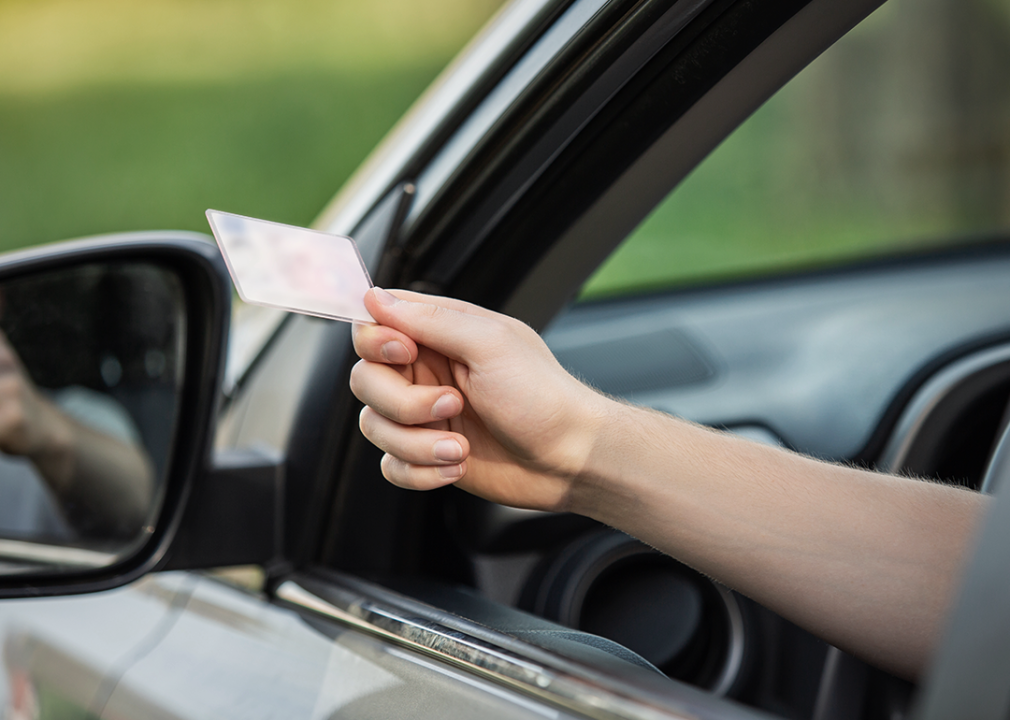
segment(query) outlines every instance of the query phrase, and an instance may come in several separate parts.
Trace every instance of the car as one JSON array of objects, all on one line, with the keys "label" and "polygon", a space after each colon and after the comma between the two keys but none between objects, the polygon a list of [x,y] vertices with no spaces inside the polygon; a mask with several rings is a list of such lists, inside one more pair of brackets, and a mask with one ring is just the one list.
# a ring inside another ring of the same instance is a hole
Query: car
[{"label": "car", "polygon": [[[600,390],[751,438],[825,458],[999,492],[1010,469],[1010,271],[1006,65],[1010,20],[1007,3],[869,0],[514,0],[433,85],[319,217],[315,228],[354,237],[375,284],[455,296],[513,315],[538,329],[563,365]],[[997,497],[934,664],[918,685],[874,668],[712,579],[588,518],[497,506],[451,487],[423,494],[401,490],[381,479],[378,451],[360,435],[348,378],[354,359],[349,325],[305,316],[244,309],[229,338],[231,287],[217,248],[203,235],[159,231],[93,238],[3,256],[0,271],[7,306],[0,325],[47,404],[71,415],[61,391],[88,388],[86,406],[129,417],[154,472],[146,517],[114,530],[83,520],[59,533],[11,528],[0,541],[1,698],[7,717],[440,717],[749,718],[1006,717],[1010,704],[1010,509]],[[65,515],[85,501],[48,496]],[[42,332],[80,314],[71,331]],[[243,586],[235,567],[263,582]]]}]

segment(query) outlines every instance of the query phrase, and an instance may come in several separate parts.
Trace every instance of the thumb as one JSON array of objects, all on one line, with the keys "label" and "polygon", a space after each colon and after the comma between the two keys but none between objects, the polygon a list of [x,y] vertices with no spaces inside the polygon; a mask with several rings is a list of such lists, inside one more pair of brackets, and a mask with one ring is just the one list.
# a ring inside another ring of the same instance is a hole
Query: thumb
[{"label": "thumb", "polygon": [[457,361],[465,362],[479,357],[481,348],[487,348],[495,333],[492,321],[496,314],[460,300],[398,290],[391,292],[376,287],[367,292],[364,299],[367,310],[377,322],[402,332],[416,342]]}]

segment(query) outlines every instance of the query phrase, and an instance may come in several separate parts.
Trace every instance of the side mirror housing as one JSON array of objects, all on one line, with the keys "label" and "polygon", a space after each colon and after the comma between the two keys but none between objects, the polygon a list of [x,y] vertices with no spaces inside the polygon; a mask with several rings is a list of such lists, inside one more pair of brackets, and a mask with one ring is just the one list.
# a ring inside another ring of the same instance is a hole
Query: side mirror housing
[{"label": "side mirror housing", "polygon": [[244,565],[273,565],[283,561],[283,524],[284,464],[282,456],[255,449],[244,449],[214,453],[211,463],[198,478],[165,562],[159,570],[196,569]]},{"label": "side mirror housing", "polygon": [[[167,563],[183,522],[185,506],[200,476],[229,478],[227,469],[211,473],[210,447],[223,372],[232,287],[218,249],[203,236],[185,233],[132,233],[66,242],[0,256],[0,569],[0,598],[93,592],[125,584]],[[249,548],[238,535],[239,548],[217,540],[218,557],[205,552],[198,531],[212,526],[215,519],[189,516],[172,565],[273,554],[274,546]],[[276,499],[280,482],[259,472],[255,505],[265,512]],[[211,484],[226,493],[228,482]]]}]

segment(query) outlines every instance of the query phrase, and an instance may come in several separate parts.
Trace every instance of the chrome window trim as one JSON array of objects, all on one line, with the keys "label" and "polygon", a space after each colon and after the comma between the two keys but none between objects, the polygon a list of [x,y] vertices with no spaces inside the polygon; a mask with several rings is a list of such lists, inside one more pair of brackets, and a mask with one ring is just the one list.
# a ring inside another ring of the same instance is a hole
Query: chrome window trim
[{"label": "chrome window trim", "polygon": [[592,19],[610,0],[583,0],[573,4],[530,49],[489,94],[443,147],[416,180],[417,194],[404,224],[411,226],[479,142],[528,86]]},{"label": "chrome window trim", "polygon": [[[459,232],[459,237],[429,271],[429,280],[439,285],[450,282],[492,229],[615,95],[671,41],[710,4],[713,0],[681,0],[674,3],[605,70],[545,131],[489,195],[493,202],[475,213]],[[417,193],[401,229],[402,236],[410,236],[432,212],[439,212],[439,198],[452,187],[461,170],[473,164],[472,158],[486,138],[494,133],[497,125],[508,122],[508,116],[529,88],[536,86],[538,77],[549,72],[551,67],[610,4],[610,0],[580,0],[571,6],[515,66],[447,142],[415,180]],[[423,244],[414,250],[420,254],[427,252],[430,244]]]},{"label": "chrome window trim", "polygon": [[43,565],[88,568],[99,568],[111,565],[121,556],[117,554],[90,550],[82,548],[0,538],[0,560],[36,563]]},{"label": "chrome window trim", "polygon": [[324,584],[302,579],[284,581],[276,588],[275,597],[284,603],[374,635],[460,668],[491,681],[572,711],[600,720],[627,718],[635,720],[689,720],[701,716],[715,718],[757,718],[763,715],[685,685],[678,686],[684,698],[674,698],[643,685],[631,685],[605,673],[455,616],[451,628],[416,615],[368,591],[369,583],[355,579],[353,585],[340,583],[340,575],[328,574]]},{"label": "chrome window trim", "polygon": [[902,414],[881,456],[878,467],[885,472],[899,472],[905,465],[910,451],[920,431],[936,407],[967,378],[987,368],[1010,360],[1010,344],[1004,344],[975,353],[956,361],[936,374],[917,391]]}]

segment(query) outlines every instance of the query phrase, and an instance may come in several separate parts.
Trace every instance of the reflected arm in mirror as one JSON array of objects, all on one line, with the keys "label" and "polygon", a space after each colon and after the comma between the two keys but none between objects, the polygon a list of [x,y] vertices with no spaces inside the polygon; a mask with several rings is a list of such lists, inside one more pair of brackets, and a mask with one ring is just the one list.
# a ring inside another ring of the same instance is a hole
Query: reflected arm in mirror
[{"label": "reflected arm in mirror", "polygon": [[136,444],[93,428],[72,417],[36,388],[6,338],[0,332],[0,450],[8,454],[26,457],[32,462],[56,499],[60,510],[67,522],[85,537],[118,538],[133,538],[146,520],[154,490],[154,467],[145,451]]}]

